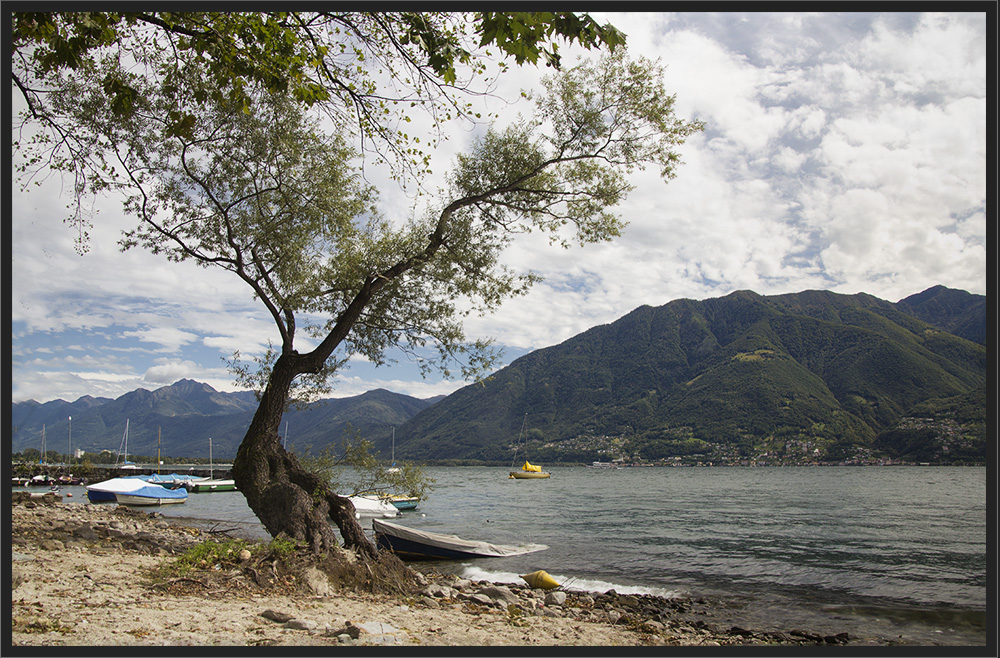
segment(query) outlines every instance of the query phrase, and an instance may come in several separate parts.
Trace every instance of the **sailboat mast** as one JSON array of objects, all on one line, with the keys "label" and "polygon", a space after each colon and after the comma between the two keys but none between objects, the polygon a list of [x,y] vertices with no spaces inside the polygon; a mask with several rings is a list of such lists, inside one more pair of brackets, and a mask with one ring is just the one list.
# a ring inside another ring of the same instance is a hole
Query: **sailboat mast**
[{"label": "sailboat mast", "polygon": [[158,439],[157,462],[157,474],[161,473],[160,472],[160,466],[161,462],[160,453],[161,433],[161,429],[162,428],[158,427]]},{"label": "sailboat mast", "polygon": [[519,434],[518,441],[515,446],[514,453],[512,459],[511,468],[513,468],[516,460],[516,456],[517,452],[521,445],[525,429],[526,429],[526,423],[527,413],[525,413],[523,421],[521,430]]},{"label": "sailboat mast", "polygon": [[212,441],[210,437],[209,439],[210,457],[210,479],[214,479],[214,471],[212,459]]},{"label": "sailboat mast", "polygon": [[45,440],[45,425],[43,424],[42,432],[41,451],[40,457],[39,464],[44,464],[45,454],[46,449]]}]

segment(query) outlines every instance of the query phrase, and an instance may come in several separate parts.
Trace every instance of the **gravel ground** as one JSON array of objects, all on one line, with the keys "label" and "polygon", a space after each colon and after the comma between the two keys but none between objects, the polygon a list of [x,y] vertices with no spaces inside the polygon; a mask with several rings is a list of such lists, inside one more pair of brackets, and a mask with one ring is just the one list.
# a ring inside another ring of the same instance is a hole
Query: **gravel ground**
[{"label": "gravel ground", "polygon": [[58,646],[301,646],[324,645],[458,646],[560,646],[603,647],[686,645],[804,645],[884,644],[879,640],[855,638],[846,633],[825,636],[796,630],[780,633],[714,627],[696,614],[711,604],[703,600],[664,599],[648,596],[534,590],[524,586],[474,582],[432,572],[417,574],[423,589],[412,596],[387,596],[337,589],[318,572],[308,573],[290,588],[287,578],[273,587],[246,587],[251,568],[234,569],[213,579],[195,574],[165,582],[150,577],[154,568],[172,563],[191,546],[219,538],[204,529],[185,526],[156,514],[113,505],[93,505],[15,496],[12,502],[12,646],[17,647]]}]

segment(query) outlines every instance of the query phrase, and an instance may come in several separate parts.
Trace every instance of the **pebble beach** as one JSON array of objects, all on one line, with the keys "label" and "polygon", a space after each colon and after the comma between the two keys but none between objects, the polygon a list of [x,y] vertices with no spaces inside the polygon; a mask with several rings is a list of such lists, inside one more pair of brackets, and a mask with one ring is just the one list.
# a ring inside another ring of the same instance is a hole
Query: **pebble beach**
[{"label": "pebble beach", "polygon": [[[112,504],[92,505],[24,494],[11,497],[12,535],[11,655],[20,647],[177,646],[288,646],[394,647],[455,646],[543,647],[550,646],[605,647],[765,645],[823,646],[834,645],[888,646],[889,640],[851,636],[850,631],[825,636],[800,628],[779,632],[713,625],[712,601],[703,599],[667,599],[645,595],[533,589],[527,586],[473,581],[429,570],[416,573],[420,589],[408,595],[382,595],[335,587],[318,572],[304,573],[292,587],[248,590],[190,577],[170,588],[150,577],[152,570],[174,561],[196,544],[223,539],[209,531],[162,515]],[[223,583],[244,579],[237,567]]]}]

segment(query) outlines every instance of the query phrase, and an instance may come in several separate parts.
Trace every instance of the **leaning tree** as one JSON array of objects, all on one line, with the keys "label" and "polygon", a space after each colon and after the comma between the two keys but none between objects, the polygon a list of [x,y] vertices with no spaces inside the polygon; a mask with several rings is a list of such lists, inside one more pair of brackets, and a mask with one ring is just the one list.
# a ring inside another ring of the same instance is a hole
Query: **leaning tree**
[{"label": "leaning tree", "polygon": [[[346,545],[371,556],[374,550],[353,515],[353,506],[281,447],[279,424],[296,385],[321,385],[353,354],[382,364],[392,350],[435,353],[426,366],[444,368],[458,363],[463,377],[487,371],[497,359],[489,341],[467,341],[461,319],[471,311],[488,313],[535,282],[534,274],[511,271],[503,265],[502,254],[517,234],[540,229],[562,244],[603,242],[617,236],[624,224],[612,210],[630,190],[629,173],[648,164],[658,167],[664,180],[672,178],[679,161],[677,146],[703,125],[675,117],[674,97],[664,92],[661,67],[647,60],[629,61],[623,47],[608,55],[550,75],[537,95],[528,94],[535,112],[507,127],[491,128],[455,162],[444,189],[429,199],[425,211],[410,217],[387,217],[380,213],[376,192],[360,174],[360,153],[335,123],[321,121],[291,92],[247,85],[237,98],[212,93],[212,77],[202,61],[190,60],[159,78],[129,78],[127,70],[93,66],[62,77],[46,91],[46,101],[72,135],[98,135],[103,165],[120,177],[127,212],[139,221],[122,239],[123,248],[143,247],[171,258],[226,269],[245,282],[273,319],[280,339],[258,373],[264,378],[260,402],[233,463],[234,477],[254,512],[272,535],[284,534],[307,543],[319,554],[339,545],[329,519],[337,525]],[[115,97],[97,83],[110,79],[128,79],[133,90],[128,113],[114,112]],[[311,337],[313,348],[300,352],[302,333]],[[178,116],[197,115],[180,127]]]}]

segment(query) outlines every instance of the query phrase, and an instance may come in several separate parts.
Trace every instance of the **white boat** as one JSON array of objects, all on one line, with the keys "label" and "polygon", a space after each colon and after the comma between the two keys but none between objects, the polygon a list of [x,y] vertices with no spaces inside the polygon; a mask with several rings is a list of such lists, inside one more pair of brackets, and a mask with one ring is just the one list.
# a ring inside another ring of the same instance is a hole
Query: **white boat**
[{"label": "white boat", "polygon": [[457,536],[431,532],[411,528],[373,518],[372,522],[377,545],[381,548],[392,552],[405,559],[463,559],[485,557],[506,557],[525,554],[549,548],[543,544],[505,545],[492,544],[484,541],[462,539]]},{"label": "white boat", "polygon": [[190,480],[183,483],[184,488],[193,493],[204,493],[230,491],[235,491],[237,487],[234,479],[215,479],[212,451],[212,439],[209,437],[210,471],[210,477],[197,480]]},{"label": "white boat", "polygon": [[391,504],[399,510],[411,510],[416,508],[420,500],[417,496],[401,494],[395,494],[376,490],[371,491],[364,491],[355,495],[372,499],[377,499]]},{"label": "white boat", "polygon": [[158,473],[143,478],[150,483],[155,484],[169,488],[176,488],[182,486],[189,482],[196,483],[210,479],[208,477],[194,476],[186,474],[171,473],[162,475]]},{"label": "white boat", "polygon": [[186,502],[189,493],[183,489],[167,489],[161,486],[144,482],[142,487],[123,492],[117,492],[115,496],[118,503],[126,505],[153,506],[182,503]]},{"label": "white boat", "polygon": [[394,505],[375,496],[356,495],[347,497],[352,503],[355,508],[357,518],[366,517],[373,517],[392,518],[398,516],[400,512]]},{"label": "white boat", "polygon": [[183,483],[182,486],[189,491],[193,493],[204,493],[230,491],[234,491],[237,489],[235,481],[231,479],[204,479],[200,480],[190,480]]},{"label": "white boat", "polygon": [[102,502],[117,501],[117,493],[128,493],[150,484],[138,476],[125,477],[115,478],[86,486],[88,499],[92,502]]}]

